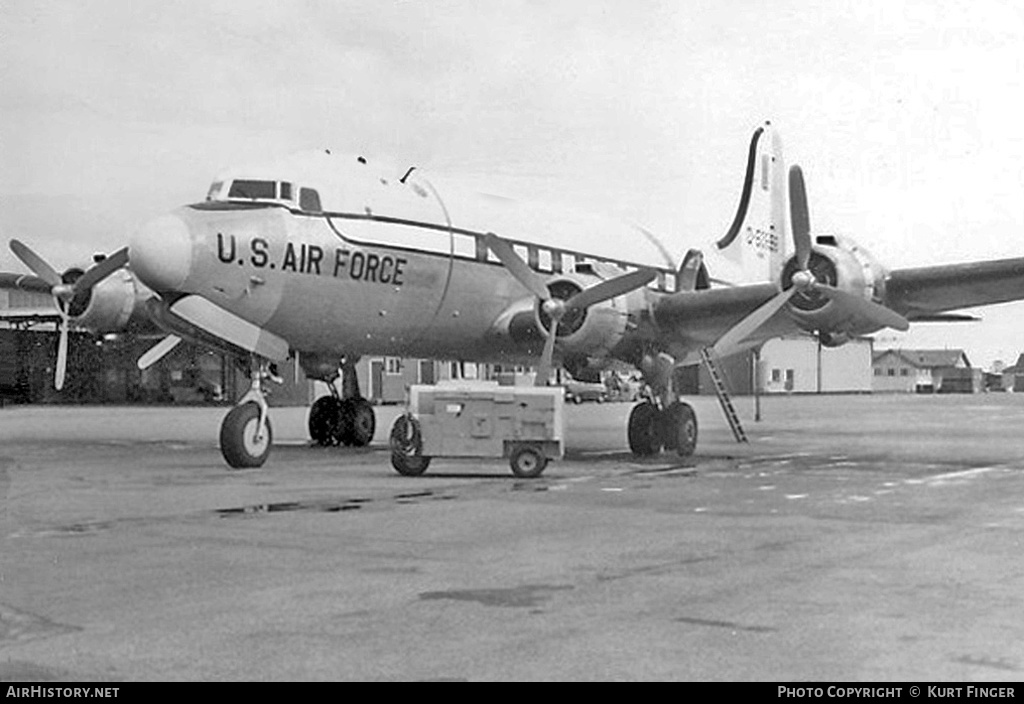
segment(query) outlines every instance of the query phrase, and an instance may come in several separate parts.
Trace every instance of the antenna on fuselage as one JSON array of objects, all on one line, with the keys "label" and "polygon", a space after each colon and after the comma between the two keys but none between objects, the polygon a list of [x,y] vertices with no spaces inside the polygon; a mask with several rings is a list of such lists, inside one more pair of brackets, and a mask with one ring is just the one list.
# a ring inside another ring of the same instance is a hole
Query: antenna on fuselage
[{"label": "antenna on fuselage", "polygon": [[403,184],[405,183],[407,179],[417,167],[415,166],[411,166],[399,181]]}]

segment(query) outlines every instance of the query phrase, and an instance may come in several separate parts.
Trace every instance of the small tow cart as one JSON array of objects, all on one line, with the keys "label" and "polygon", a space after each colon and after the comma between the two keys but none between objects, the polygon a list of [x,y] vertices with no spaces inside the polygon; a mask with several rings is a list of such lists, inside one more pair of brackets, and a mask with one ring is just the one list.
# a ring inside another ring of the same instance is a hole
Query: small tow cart
[{"label": "small tow cart", "polygon": [[407,412],[396,419],[391,430],[390,441],[392,465],[401,475],[414,476],[425,473],[432,457],[461,458],[507,458],[514,475],[521,478],[539,477],[551,459],[561,459],[564,455],[564,390],[560,387],[501,386],[494,382],[459,381],[430,385],[417,385],[410,387]]}]

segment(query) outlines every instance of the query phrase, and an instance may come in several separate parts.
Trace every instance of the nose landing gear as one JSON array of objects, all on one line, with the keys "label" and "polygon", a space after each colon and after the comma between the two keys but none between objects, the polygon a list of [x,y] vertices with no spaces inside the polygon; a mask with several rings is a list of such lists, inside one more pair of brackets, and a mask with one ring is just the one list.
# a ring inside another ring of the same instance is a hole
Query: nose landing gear
[{"label": "nose landing gear", "polygon": [[220,449],[225,460],[233,469],[261,467],[269,456],[272,445],[272,431],[269,419],[269,408],[262,389],[262,382],[267,379],[280,380],[272,373],[270,363],[265,360],[254,360],[252,365],[250,389],[227,415],[222,422],[220,430]]}]

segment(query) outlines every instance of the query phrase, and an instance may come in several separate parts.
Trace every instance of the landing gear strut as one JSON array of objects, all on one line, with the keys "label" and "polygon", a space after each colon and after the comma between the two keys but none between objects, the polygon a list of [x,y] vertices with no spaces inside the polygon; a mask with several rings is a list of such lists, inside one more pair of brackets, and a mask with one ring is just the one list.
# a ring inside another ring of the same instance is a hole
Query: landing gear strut
[{"label": "landing gear strut", "polygon": [[[357,359],[346,358],[342,363],[339,375],[326,380],[332,395],[318,398],[311,407],[308,422],[309,434],[313,441],[322,446],[342,445],[360,447],[368,445],[372,441],[376,422],[373,407],[360,393],[355,366]],[[339,394],[334,382],[341,375],[343,392]]]},{"label": "landing gear strut", "polygon": [[251,385],[249,390],[223,420],[220,430],[220,448],[223,456],[231,468],[252,468],[262,466],[269,455],[272,444],[272,430],[268,415],[269,409],[262,388],[263,380],[276,378],[266,360],[253,361],[251,374]]}]

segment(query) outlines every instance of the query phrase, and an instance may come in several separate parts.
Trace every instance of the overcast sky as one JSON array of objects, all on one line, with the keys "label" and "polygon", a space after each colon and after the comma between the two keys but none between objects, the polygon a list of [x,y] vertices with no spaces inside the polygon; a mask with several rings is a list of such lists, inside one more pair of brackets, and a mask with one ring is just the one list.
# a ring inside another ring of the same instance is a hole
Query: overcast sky
[{"label": "overcast sky", "polygon": [[[787,159],[805,167],[814,231],[851,235],[892,268],[1024,255],[1024,131],[1021,127],[1024,65],[1024,9],[1007,2],[872,2],[623,0],[459,2],[205,0],[198,2],[4,0],[0,7],[0,239],[23,238],[59,268],[120,245],[145,219],[203,197],[213,175],[225,166],[313,147],[327,147],[460,175],[489,191],[598,211],[651,228],[680,256],[691,246],[707,248],[729,225],[739,197],[750,132],[770,119],[783,138]],[[876,346],[964,347],[975,364],[1014,360],[1024,349],[1024,303],[984,309],[984,324],[916,326],[910,335],[882,334]],[[4,245],[0,254],[0,270],[23,270]]]}]

